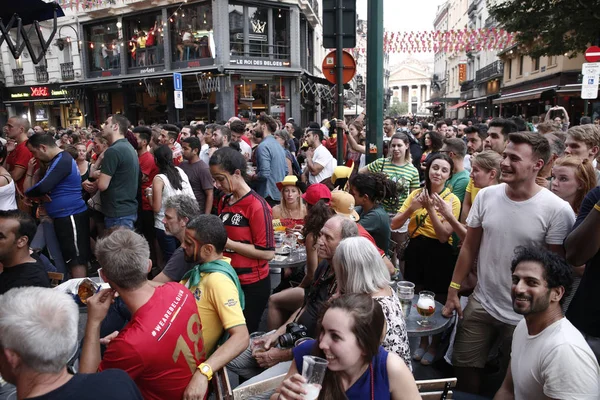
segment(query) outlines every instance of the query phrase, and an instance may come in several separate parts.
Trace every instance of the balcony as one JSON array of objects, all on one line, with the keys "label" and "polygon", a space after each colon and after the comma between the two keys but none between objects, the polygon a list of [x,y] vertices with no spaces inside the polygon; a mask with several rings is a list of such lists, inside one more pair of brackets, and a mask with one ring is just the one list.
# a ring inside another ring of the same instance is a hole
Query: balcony
[{"label": "balcony", "polygon": [[67,81],[74,80],[75,76],[74,77],[73,62],[68,62],[66,63],[62,63],[60,64],[61,70],[61,77],[63,81]]},{"label": "balcony", "polygon": [[306,17],[313,27],[320,23],[320,17],[319,0],[300,0],[300,8]]},{"label": "balcony", "polygon": [[39,66],[35,66],[35,68],[36,82],[41,83],[47,83],[49,79],[49,78],[46,65],[37,65]]},{"label": "balcony", "polygon": [[13,76],[13,80],[15,85],[24,85],[25,83],[25,79],[23,71],[23,68],[19,68],[15,69],[12,69]]},{"label": "balcony", "polygon": [[461,92],[465,92],[473,89],[474,87],[474,81],[472,80],[468,80],[461,83]]},{"label": "balcony", "polygon": [[476,71],[476,75],[475,82],[484,82],[496,78],[503,77],[503,61],[498,60]]}]

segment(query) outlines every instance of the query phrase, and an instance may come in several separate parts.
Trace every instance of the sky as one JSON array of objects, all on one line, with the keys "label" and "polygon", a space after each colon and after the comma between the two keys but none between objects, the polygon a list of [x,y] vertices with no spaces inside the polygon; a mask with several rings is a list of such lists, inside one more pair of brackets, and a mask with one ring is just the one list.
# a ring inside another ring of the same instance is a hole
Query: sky
[{"label": "sky", "polygon": [[[384,29],[390,31],[424,31],[433,29],[433,23],[436,13],[438,5],[442,4],[446,0],[383,0],[384,10]],[[368,0],[357,0],[357,8],[359,19],[367,19],[367,14]],[[433,63],[433,53],[418,53],[412,56],[420,60]],[[390,54],[390,66],[402,61],[408,54]]]}]

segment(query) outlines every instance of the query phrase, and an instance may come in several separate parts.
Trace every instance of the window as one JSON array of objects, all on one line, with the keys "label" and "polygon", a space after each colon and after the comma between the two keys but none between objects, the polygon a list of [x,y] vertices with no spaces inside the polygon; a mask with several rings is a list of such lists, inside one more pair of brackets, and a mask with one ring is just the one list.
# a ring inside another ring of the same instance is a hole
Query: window
[{"label": "window", "polygon": [[507,71],[507,79],[512,79],[512,59],[507,59],[509,60],[505,61],[505,68]]},{"label": "window", "polygon": [[521,76],[523,75],[524,60],[524,56],[522,54],[519,58],[519,71],[518,75]]},{"label": "window", "polygon": [[557,56],[549,56],[548,59],[549,60],[548,63],[549,66],[553,66],[557,64]]},{"label": "window", "polygon": [[173,46],[172,61],[178,62],[210,58],[214,58],[214,42],[213,31],[212,10],[210,2],[204,2],[182,7],[175,16],[176,9],[169,10],[169,15],[173,15],[170,25],[170,33]]},{"label": "window", "polygon": [[282,60],[289,60],[289,10],[284,8],[272,8],[264,6],[245,6],[230,4],[229,9],[230,37],[230,48],[231,56],[236,57],[268,58]]},{"label": "window", "polygon": [[532,58],[532,70],[534,71],[538,71],[540,68],[540,58],[538,57],[536,58]]},{"label": "window", "polygon": [[[164,44],[163,22],[160,12],[156,13],[148,14],[134,16],[123,20],[124,30],[123,34],[126,39],[127,51],[127,62],[129,68],[143,67],[151,65],[163,64]],[[120,57],[120,49],[118,45],[113,48],[111,47],[115,57]]]},{"label": "window", "polygon": [[89,69],[92,72],[114,69],[120,69],[120,44],[118,34],[117,19],[85,27],[87,54]]}]

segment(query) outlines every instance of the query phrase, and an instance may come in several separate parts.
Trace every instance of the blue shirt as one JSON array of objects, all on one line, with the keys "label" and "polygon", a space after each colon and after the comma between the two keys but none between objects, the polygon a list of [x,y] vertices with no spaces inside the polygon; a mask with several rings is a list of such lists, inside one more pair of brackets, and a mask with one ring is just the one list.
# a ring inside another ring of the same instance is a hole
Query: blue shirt
[{"label": "blue shirt", "polygon": [[49,216],[55,218],[66,217],[84,212],[88,209],[82,198],[81,178],[78,167],[69,153],[62,151],[55,156],[50,162],[45,175],[38,183],[24,193],[29,197],[41,197],[47,194],[52,200],[43,204]]},{"label": "blue shirt", "polygon": [[[387,360],[388,352],[380,346],[378,354],[372,359],[372,363],[374,378],[374,400],[391,399],[389,382],[387,370]],[[365,372],[345,393],[349,400],[366,400],[371,399],[371,369],[367,368]],[[293,349],[294,362],[296,363],[296,367],[300,374],[302,373],[303,355],[312,355],[312,348],[317,345],[315,340],[308,340]]]},{"label": "blue shirt", "polygon": [[258,146],[256,152],[256,156],[257,170],[255,180],[256,184],[255,189],[258,194],[264,198],[270,197],[276,201],[281,201],[281,194],[276,185],[277,182],[281,182],[287,174],[287,165],[285,152],[283,148],[272,135],[267,135]]}]

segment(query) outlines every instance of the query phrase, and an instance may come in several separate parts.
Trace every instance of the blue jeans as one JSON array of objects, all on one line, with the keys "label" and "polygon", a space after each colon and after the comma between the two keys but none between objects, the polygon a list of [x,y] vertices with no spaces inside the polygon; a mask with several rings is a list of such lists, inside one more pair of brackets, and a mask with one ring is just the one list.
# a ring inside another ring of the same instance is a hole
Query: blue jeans
[{"label": "blue jeans", "polygon": [[132,214],[127,216],[115,217],[111,217],[105,216],[104,221],[105,229],[109,229],[116,226],[120,226],[125,227],[132,230],[134,229],[134,224],[137,219],[137,214]]},{"label": "blue jeans", "polygon": [[47,249],[48,253],[56,268],[57,272],[65,274],[68,272],[65,264],[52,221],[48,219],[42,219],[39,224],[35,235],[30,245],[32,249],[39,250]]}]

